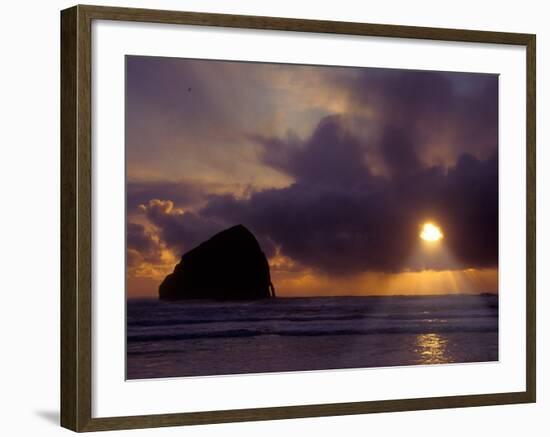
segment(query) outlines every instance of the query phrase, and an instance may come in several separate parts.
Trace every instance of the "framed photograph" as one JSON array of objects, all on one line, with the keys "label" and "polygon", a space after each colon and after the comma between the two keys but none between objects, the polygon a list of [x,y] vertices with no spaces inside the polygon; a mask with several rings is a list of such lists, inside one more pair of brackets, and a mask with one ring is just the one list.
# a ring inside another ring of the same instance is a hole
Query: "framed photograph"
[{"label": "framed photograph", "polygon": [[535,402],[535,35],[482,31],[87,6],[76,6],[61,12],[61,425],[76,432]]}]

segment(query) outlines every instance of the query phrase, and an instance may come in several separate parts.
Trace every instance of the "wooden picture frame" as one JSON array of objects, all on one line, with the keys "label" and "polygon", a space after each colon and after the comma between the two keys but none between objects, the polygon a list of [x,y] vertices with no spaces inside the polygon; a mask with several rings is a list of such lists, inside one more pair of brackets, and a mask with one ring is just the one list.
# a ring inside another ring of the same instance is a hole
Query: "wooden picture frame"
[{"label": "wooden picture frame", "polygon": [[[61,425],[77,432],[168,426],[358,414],[536,402],[536,366],[535,215],[535,91],[536,87],[535,70],[536,44],[535,35],[527,34],[325,21],[266,17],[89,6],[76,6],[61,12]],[[526,48],[526,128],[527,194],[526,278],[526,391],[474,395],[291,406],[119,417],[92,417],[92,276],[91,272],[92,254],[91,176],[92,172],[91,140],[92,136],[92,96],[91,85],[92,41],[91,28],[93,20],[106,20],[272,30],[433,40],[438,41],[471,42],[522,46]]]}]

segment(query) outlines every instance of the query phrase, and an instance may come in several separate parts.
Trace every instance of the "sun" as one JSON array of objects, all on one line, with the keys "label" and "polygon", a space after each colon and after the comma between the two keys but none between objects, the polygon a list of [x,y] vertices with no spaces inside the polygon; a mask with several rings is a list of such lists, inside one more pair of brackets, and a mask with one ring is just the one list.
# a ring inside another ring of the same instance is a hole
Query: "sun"
[{"label": "sun", "polygon": [[425,241],[431,242],[435,242],[440,240],[443,238],[443,234],[440,228],[432,223],[425,223],[422,227],[421,233],[420,234],[420,238]]}]

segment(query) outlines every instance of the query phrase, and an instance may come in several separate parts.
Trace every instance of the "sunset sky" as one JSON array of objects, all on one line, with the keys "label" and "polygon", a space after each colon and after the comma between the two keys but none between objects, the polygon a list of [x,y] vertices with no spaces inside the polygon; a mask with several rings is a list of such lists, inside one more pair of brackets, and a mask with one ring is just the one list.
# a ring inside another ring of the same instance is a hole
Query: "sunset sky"
[{"label": "sunset sky", "polygon": [[[255,234],[270,263],[272,279],[279,296],[464,293],[498,292],[498,75],[362,68],[306,66],[128,56],[126,60],[127,248],[127,290],[129,296],[157,296],[159,283],[174,267],[183,253],[220,231],[241,222]],[[442,236],[429,242],[419,237],[426,222],[434,225]]]}]

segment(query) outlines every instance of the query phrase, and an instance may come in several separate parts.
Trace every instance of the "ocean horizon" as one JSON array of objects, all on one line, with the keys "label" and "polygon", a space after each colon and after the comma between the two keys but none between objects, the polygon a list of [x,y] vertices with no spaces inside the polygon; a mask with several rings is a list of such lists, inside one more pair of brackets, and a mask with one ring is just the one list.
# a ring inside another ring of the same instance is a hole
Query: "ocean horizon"
[{"label": "ocean horizon", "polygon": [[284,297],[247,301],[188,300],[168,302],[152,298],[131,298],[127,300],[127,379],[135,379],[339,369],[498,361],[498,294],[487,293],[476,295],[465,294],[412,296]]}]

